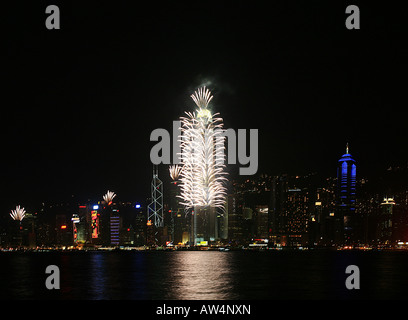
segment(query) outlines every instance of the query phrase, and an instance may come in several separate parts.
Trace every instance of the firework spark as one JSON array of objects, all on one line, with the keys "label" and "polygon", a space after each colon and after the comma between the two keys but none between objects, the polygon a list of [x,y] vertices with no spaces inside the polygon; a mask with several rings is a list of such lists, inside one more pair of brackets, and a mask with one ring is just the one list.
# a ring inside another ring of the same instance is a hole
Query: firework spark
[{"label": "firework spark", "polygon": [[10,215],[13,219],[21,222],[25,216],[26,211],[25,210],[24,208],[20,208],[20,205],[19,205],[15,207],[17,208],[16,209],[11,211]]},{"label": "firework spark", "polygon": [[226,193],[225,182],[224,147],[225,138],[222,134],[222,118],[218,118],[216,113],[213,115],[207,108],[209,103],[213,97],[208,89],[204,87],[199,89],[191,96],[199,109],[192,113],[186,112],[187,117],[181,117],[181,152],[180,157],[182,168],[180,175],[181,202],[187,209],[197,207],[217,207],[224,210]]},{"label": "firework spark", "polygon": [[212,99],[214,97],[210,94],[212,93],[204,86],[204,87],[198,89],[195,93],[191,95],[191,97],[196,104],[200,109],[207,109],[208,105]]},{"label": "firework spark", "polygon": [[104,201],[109,205],[111,204],[113,200],[116,196],[117,195],[113,192],[108,190],[106,194],[103,197]]},{"label": "firework spark", "polygon": [[173,181],[177,181],[179,178],[182,168],[181,166],[175,165],[171,165],[169,168],[170,176]]}]

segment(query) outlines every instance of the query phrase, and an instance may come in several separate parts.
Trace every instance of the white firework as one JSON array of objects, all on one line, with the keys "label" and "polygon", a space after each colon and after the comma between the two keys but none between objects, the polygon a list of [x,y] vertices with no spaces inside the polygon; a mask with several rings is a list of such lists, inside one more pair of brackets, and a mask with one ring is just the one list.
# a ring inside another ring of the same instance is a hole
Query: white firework
[{"label": "white firework", "polygon": [[196,207],[216,207],[224,210],[225,204],[226,190],[225,183],[224,146],[225,138],[222,134],[222,118],[218,118],[216,113],[213,115],[207,108],[209,103],[212,99],[211,92],[204,87],[199,89],[191,96],[198,108],[194,113],[186,112],[187,117],[181,117],[181,152],[180,157],[182,168],[180,175],[181,204],[188,209]]},{"label": "white firework", "polygon": [[16,209],[11,211],[10,215],[13,219],[21,222],[25,216],[26,211],[25,210],[24,208],[20,208],[20,205],[19,205],[15,207],[17,208]]},{"label": "white firework", "polygon": [[210,94],[212,93],[204,86],[204,87],[198,89],[195,93],[190,96],[196,104],[200,109],[207,109],[208,105],[212,99],[214,97]]},{"label": "white firework", "polygon": [[106,194],[103,197],[104,201],[109,205],[111,204],[113,200],[116,196],[117,195],[113,192],[108,190]]},{"label": "white firework", "polygon": [[169,170],[170,176],[173,181],[177,181],[179,178],[182,168],[181,166],[175,165],[171,165],[169,168]]}]

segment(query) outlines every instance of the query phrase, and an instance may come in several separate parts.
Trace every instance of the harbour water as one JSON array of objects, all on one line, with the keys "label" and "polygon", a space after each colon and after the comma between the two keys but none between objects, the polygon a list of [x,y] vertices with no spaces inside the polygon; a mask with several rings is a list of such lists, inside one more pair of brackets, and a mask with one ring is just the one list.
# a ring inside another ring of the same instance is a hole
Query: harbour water
[{"label": "harbour water", "polygon": [[[73,299],[86,300],[90,299],[181,300],[300,299],[407,299],[408,269],[408,252],[315,251],[275,251],[271,252],[233,251],[228,252],[206,251],[142,252],[133,251],[105,252],[0,252],[0,299]],[[57,265],[60,270],[60,290],[48,290],[45,285],[45,281],[48,276],[45,272],[47,265]],[[360,271],[360,290],[348,290],[344,284],[348,275],[345,271],[348,265],[357,265]]]}]

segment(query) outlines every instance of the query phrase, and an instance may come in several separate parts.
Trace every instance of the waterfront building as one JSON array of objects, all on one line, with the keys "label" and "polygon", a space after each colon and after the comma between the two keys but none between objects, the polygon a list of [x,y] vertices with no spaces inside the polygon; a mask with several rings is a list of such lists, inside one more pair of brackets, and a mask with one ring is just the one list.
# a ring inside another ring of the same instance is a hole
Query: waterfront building
[{"label": "waterfront building", "polygon": [[306,245],[308,241],[308,233],[309,211],[309,195],[307,189],[293,188],[287,189],[287,194],[285,208],[285,215],[287,218],[287,223],[286,230],[288,245],[291,246],[297,247]]},{"label": "waterfront building", "polygon": [[349,151],[349,147],[347,143],[346,152],[338,161],[337,172],[337,180],[338,184],[337,189],[337,196],[336,229],[336,241],[338,244],[345,243],[349,243],[353,242],[355,233],[356,223],[356,163]]},{"label": "waterfront building", "polygon": [[386,196],[381,204],[380,203],[381,208],[377,226],[378,226],[378,239],[380,244],[387,244],[387,245],[391,244],[393,236],[393,213],[395,205],[395,201],[392,197],[388,198]]},{"label": "waterfront building", "polygon": [[229,241],[233,242],[238,243],[242,241],[243,233],[243,228],[242,205],[242,199],[238,195],[234,194],[229,194],[227,197],[227,207],[228,223],[227,228],[228,232],[227,234]]},{"label": "waterfront building", "polygon": [[257,205],[255,209],[255,237],[261,239],[268,239],[269,234],[268,225],[269,219],[269,215],[268,206],[266,205]]},{"label": "waterfront building", "polygon": [[121,221],[119,214],[119,210],[116,208],[112,208],[110,216],[110,244],[113,246],[118,246],[120,241],[120,237]]}]

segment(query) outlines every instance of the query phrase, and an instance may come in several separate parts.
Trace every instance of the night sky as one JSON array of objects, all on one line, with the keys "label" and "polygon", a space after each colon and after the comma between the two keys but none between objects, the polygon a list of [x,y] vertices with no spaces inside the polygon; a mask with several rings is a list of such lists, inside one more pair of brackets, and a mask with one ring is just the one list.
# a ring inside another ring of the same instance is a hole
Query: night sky
[{"label": "night sky", "polygon": [[[19,1],[14,4],[2,5],[1,13],[2,45],[2,103],[1,128],[2,146],[1,161],[2,209],[6,214],[18,204],[31,207],[36,203],[69,200],[73,194],[76,198],[100,200],[107,189],[116,191],[119,200],[144,201],[150,192],[151,166],[149,152],[154,143],[149,141],[150,133],[156,128],[172,129],[172,120],[177,120],[186,110],[194,111],[194,103],[189,97],[200,85],[207,84],[214,94],[212,108],[223,117],[226,128],[259,128],[259,172],[301,174],[315,171],[324,176],[335,176],[337,161],[345,151],[346,142],[357,162],[359,177],[374,175],[391,165],[404,165],[408,162],[407,105],[406,100],[408,63],[405,45],[407,41],[406,10],[397,4],[378,4],[336,1],[336,5],[323,1],[272,2],[228,1],[149,1],[149,5],[140,5],[135,1],[85,1]],[[361,13],[361,30],[347,30],[345,26],[345,9],[350,3],[359,5]],[[45,26],[45,8],[50,4],[58,5],[61,12],[61,30],[47,30]],[[164,182],[168,181],[166,165],[160,168]]]}]

